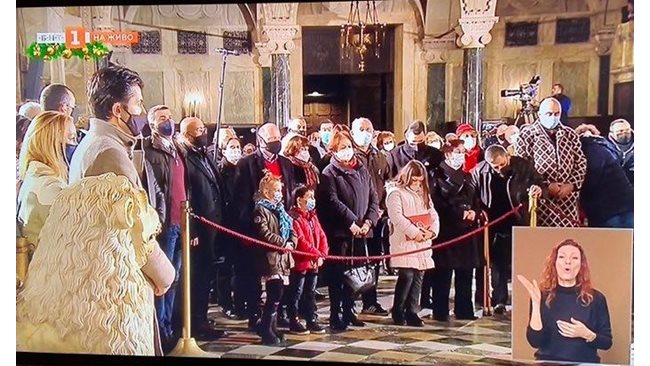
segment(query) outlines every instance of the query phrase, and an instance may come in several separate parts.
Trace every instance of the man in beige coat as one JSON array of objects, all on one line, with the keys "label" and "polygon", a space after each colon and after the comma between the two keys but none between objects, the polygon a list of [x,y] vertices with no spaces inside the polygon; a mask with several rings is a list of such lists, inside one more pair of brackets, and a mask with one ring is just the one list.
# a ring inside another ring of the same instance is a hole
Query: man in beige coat
[{"label": "man in beige coat", "polygon": [[[96,72],[91,79],[89,91],[89,104],[92,114],[96,117],[91,119],[88,132],[77,148],[70,164],[69,183],[72,184],[87,176],[95,176],[110,172],[127,177],[137,187],[144,188],[140,171],[147,183],[150,202],[160,214],[165,212],[164,206],[156,205],[165,199],[153,200],[155,189],[155,181],[152,174],[146,174],[144,158],[137,163],[139,170],[134,163],[134,146],[143,128],[147,123],[146,112],[143,106],[142,93],[143,82],[136,72],[113,64]],[[155,295],[159,296],[165,293],[174,280],[175,272],[173,267],[157,243],[142,270],[158,290]],[[156,335],[156,354],[161,354],[157,323],[153,325]],[[152,287],[150,302],[152,311],[155,311],[153,304],[154,291]]]}]

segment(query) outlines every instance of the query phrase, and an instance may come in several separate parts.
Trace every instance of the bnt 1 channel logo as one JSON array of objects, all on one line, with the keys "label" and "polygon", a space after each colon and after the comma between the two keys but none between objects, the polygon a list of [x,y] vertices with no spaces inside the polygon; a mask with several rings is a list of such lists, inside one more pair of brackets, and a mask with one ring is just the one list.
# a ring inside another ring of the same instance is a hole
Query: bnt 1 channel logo
[{"label": "bnt 1 channel logo", "polygon": [[37,43],[65,43],[67,49],[80,49],[85,47],[86,43],[90,43],[98,41],[107,44],[124,46],[139,43],[139,33],[134,31],[88,31],[82,27],[66,27],[64,33],[37,33]]}]

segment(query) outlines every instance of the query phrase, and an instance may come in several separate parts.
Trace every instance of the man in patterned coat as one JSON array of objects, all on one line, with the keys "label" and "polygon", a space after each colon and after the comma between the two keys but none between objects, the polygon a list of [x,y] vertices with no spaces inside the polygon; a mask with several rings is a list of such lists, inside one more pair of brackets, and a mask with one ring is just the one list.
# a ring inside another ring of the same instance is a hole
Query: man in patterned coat
[{"label": "man in patterned coat", "polygon": [[578,225],[578,209],[579,191],[582,186],[586,172],[586,159],[578,136],[573,129],[560,123],[561,109],[561,103],[553,98],[546,98],[539,106],[539,120],[521,131],[515,145],[515,154],[533,162],[536,169],[542,176],[549,187],[550,200],[545,200],[539,203],[538,210],[539,226],[569,227]]}]

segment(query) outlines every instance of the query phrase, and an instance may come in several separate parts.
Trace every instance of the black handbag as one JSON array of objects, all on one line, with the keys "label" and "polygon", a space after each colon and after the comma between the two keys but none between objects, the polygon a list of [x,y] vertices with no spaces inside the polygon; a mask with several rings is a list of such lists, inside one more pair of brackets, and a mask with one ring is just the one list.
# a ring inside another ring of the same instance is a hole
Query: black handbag
[{"label": "black handbag", "polygon": [[[375,282],[375,271],[367,263],[360,267],[354,267],[351,260],[350,262],[350,267],[343,272],[344,282],[352,291],[353,295],[361,294],[364,293],[373,287]],[[354,237],[351,242],[351,256],[354,256]],[[366,257],[368,254],[367,247],[364,245]]]}]

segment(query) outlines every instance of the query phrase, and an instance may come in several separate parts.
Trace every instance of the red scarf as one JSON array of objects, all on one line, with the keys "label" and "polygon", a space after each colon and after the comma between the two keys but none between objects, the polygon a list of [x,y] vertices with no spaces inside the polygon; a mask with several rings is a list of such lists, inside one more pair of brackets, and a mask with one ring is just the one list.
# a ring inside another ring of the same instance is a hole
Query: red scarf
[{"label": "red scarf", "polygon": [[290,161],[295,165],[299,167],[303,168],[306,178],[306,183],[307,187],[312,187],[312,188],[316,187],[319,183],[319,179],[317,169],[312,162],[305,162],[292,156],[289,156]]},{"label": "red scarf", "polygon": [[353,157],[350,161],[346,162],[339,161],[340,164],[344,167],[351,169],[356,169],[356,168],[358,164],[358,160],[356,156],[353,156]]},{"label": "red scarf", "polygon": [[463,171],[466,173],[470,173],[471,170],[478,164],[481,151],[480,147],[476,146],[465,154],[465,162],[463,166]]}]

